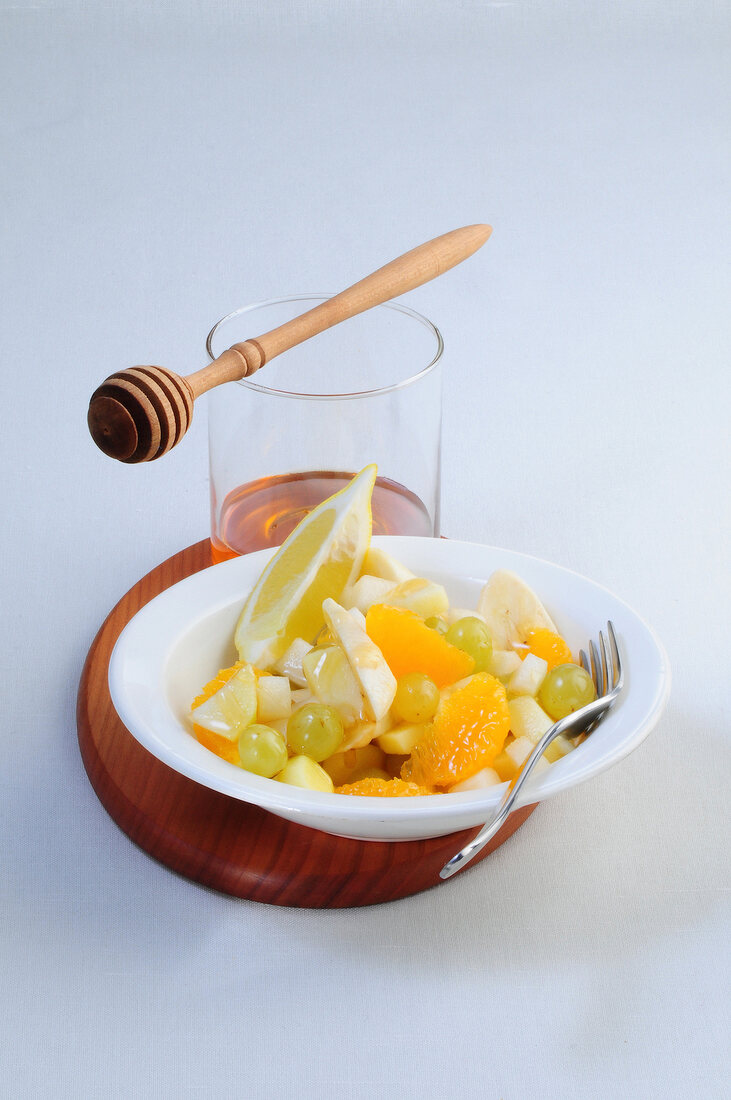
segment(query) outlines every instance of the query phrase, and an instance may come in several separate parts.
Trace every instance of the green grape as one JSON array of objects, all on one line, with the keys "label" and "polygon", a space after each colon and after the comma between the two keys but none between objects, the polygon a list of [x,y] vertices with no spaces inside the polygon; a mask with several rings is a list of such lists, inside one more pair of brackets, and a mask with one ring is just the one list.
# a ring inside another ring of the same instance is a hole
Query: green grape
[{"label": "green grape", "polygon": [[538,692],[538,701],[548,715],[556,721],[593,701],[597,697],[594,684],[589,674],[579,665],[567,663],[555,667],[548,672]]},{"label": "green grape", "polygon": [[432,616],[425,619],[425,625],[431,629],[436,630],[439,634],[444,635],[447,633],[448,628],[446,622],[441,618],[437,616]]},{"label": "green grape", "polygon": [[457,648],[471,655],[475,662],[474,673],[485,671],[489,665],[492,655],[492,642],[487,626],[477,617],[469,616],[458,620],[450,626],[446,634],[446,640]]},{"label": "green grape", "polygon": [[344,732],[343,723],[340,715],[334,707],[320,703],[307,703],[293,713],[287,722],[287,742],[296,754],[306,756],[318,762],[327,758],[337,752],[343,740]]},{"label": "green grape", "polygon": [[410,724],[421,724],[431,719],[435,714],[440,698],[439,690],[434,682],[428,675],[418,672],[413,672],[402,676],[398,681],[392,708],[393,713],[397,719]]},{"label": "green grape", "polygon": [[255,774],[268,778],[272,777],[285,767],[288,757],[286,743],[284,737],[271,727],[261,724],[252,724],[242,731],[238,738],[238,751],[242,768]]}]

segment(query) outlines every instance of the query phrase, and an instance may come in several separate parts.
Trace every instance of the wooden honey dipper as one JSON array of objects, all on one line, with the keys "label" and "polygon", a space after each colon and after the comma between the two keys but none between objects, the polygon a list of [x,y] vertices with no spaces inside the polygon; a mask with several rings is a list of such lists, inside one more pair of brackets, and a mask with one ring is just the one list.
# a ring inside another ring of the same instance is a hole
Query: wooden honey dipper
[{"label": "wooden honey dipper", "polygon": [[148,461],[160,457],[178,443],[190,425],[195,399],[215,386],[248,377],[274,357],[342,321],[428,282],[470,256],[487,241],[492,231],[491,226],[479,224],[457,229],[414,248],[330,299],[261,336],[235,344],[207,366],[184,378],[165,367],[137,366],[111,375],[91,396],[88,414],[88,426],[94,441],[105,454],[127,463]]}]

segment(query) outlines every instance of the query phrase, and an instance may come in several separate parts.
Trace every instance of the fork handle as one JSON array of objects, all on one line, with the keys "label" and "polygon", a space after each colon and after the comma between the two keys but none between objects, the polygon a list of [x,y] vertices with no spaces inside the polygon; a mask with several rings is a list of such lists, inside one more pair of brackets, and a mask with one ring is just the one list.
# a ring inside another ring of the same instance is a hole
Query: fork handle
[{"label": "fork handle", "polygon": [[459,871],[479,853],[498,832],[508,817],[521,789],[533,768],[548,746],[560,732],[561,722],[557,722],[547,731],[510,782],[492,820],[485,825],[475,837],[444,865],[440,872],[440,879],[446,880]]},{"label": "fork handle", "polygon": [[[532,769],[554,739],[562,733],[568,730],[574,735],[580,732],[576,727],[575,712],[558,721],[548,729],[511,781],[500,803],[492,820],[485,825],[475,837],[444,865],[440,872],[440,879],[446,880],[463,868],[478,853],[487,845],[506,821],[521,790]],[[611,704],[605,697],[583,708],[587,721],[595,718]]]}]

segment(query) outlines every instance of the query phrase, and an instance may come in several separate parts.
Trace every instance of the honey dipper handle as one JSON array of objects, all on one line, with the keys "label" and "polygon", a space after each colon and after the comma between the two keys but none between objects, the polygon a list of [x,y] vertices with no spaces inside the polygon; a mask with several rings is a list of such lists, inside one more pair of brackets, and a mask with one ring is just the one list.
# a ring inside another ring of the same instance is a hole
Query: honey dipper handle
[{"label": "honey dipper handle", "polygon": [[158,458],[178,443],[190,425],[195,398],[222,383],[243,379],[286,350],[346,319],[387,301],[433,279],[468,257],[486,242],[492,231],[490,226],[477,224],[452,231],[417,247],[320,305],[261,336],[235,345],[201,370],[183,378],[165,367],[139,366],[111,374],[91,395],[87,419],[90,432],[97,446],[109,456],[126,463],[146,462]]},{"label": "honey dipper handle", "polygon": [[409,251],[323,303],[263,335],[235,345],[202,370],[190,375],[186,379],[196,397],[222,382],[241,379],[253,373],[274,357],[340,322],[407,292],[435,278],[470,256],[487,241],[492,231],[489,225],[475,224],[451,231]]}]

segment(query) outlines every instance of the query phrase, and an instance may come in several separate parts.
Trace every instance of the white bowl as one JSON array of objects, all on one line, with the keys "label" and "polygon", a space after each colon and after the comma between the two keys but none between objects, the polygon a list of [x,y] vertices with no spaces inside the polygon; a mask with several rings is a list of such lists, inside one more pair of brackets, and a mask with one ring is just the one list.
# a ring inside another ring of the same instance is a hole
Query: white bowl
[{"label": "white bowl", "polygon": [[[485,822],[500,799],[505,786],[456,794],[384,799],[319,793],[258,777],[220,759],[197,742],[191,731],[189,710],[192,699],[216,672],[237,660],[231,637],[244,599],[272,552],[265,550],[208,568],[172,586],[143,607],[122,631],[110,659],[109,682],[113,703],[126,728],[146,749],[170,767],[204,786],[263,808],[283,818],[337,835],[370,840],[412,840],[444,835]],[[372,540],[408,565],[414,572],[444,583],[454,606],[475,607],[482,584],[496,568],[512,569],[534,588],[575,653],[611,619],[617,629],[627,684],[613,709],[584,743],[525,784],[518,806],[545,800],[602,772],[633,751],[657,724],[669,694],[670,672],[666,654],[650,628],[629,607],[601,586],[568,570],[523,554],[465,542],[415,537],[379,537]]]}]

